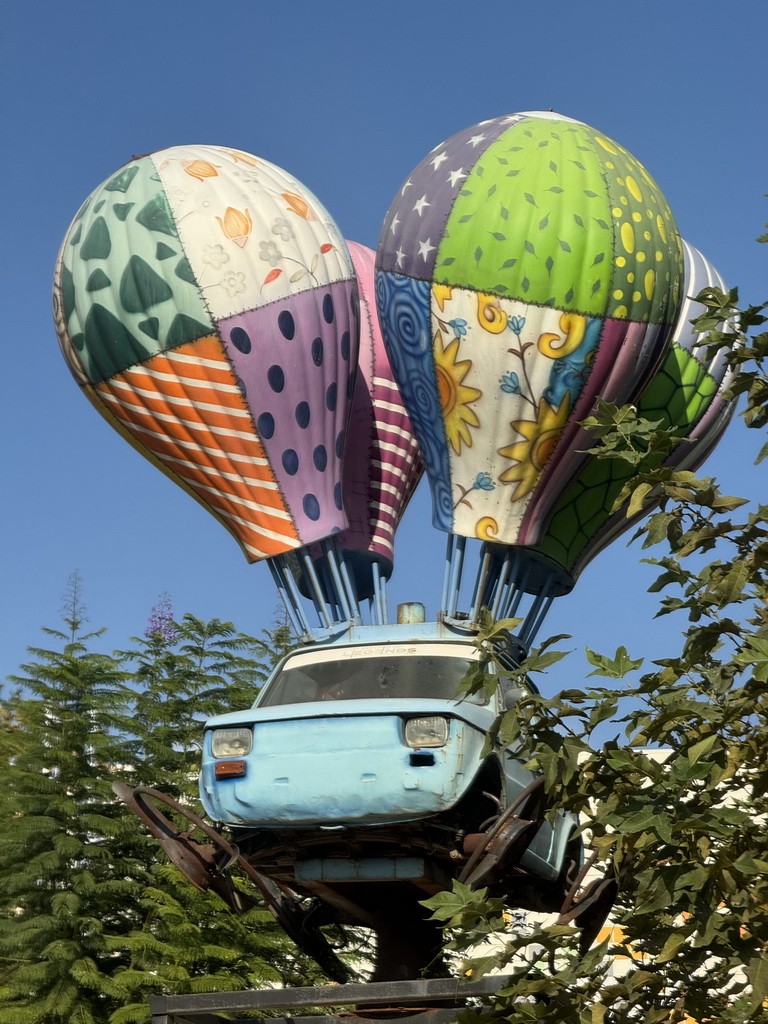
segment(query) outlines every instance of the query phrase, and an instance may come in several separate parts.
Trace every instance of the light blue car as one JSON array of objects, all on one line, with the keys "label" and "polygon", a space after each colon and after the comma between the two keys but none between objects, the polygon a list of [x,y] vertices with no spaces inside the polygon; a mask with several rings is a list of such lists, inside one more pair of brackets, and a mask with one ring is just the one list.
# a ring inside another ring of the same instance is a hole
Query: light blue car
[{"label": "light blue car", "polygon": [[428,895],[450,887],[454,877],[505,896],[511,906],[558,911],[580,865],[580,843],[572,837],[578,822],[569,814],[545,819],[540,778],[525,768],[513,748],[487,748],[487,733],[501,712],[526,693],[502,677],[492,696],[457,697],[461,680],[481,655],[471,636],[441,623],[351,627],[336,642],[299,648],[279,664],[251,708],[215,717],[206,722],[200,788],[201,801],[213,822],[228,826],[234,843],[255,869],[298,893],[317,897],[343,920],[374,925],[381,936],[388,910],[397,915],[398,953],[402,958],[402,932],[416,929],[424,911],[408,911]]}]

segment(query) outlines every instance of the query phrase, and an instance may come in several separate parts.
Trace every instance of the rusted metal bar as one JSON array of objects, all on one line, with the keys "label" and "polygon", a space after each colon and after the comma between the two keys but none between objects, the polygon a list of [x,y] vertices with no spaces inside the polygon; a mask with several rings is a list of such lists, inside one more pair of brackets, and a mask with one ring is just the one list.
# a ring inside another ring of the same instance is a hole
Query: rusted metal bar
[{"label": "rusted metal bar", "polygon": [[[369,1022],[387,1018],[383,1007],[390,1009],[404,1007],[428,1011],[428,1016],[423,1013],[418,1014],[419,1020],[431,1024],[445,1024],[455,1018],[457,1007],[462,1007],[468,998],[487,996],[499,991],[511,979],[507,976],[488,976],[475,983],[464,983],[455,978],[400,981],[215,993],[193,993],[175,996],[155,996],[150,999],[151,1024],[225,1024],[237,1024],[230,1016],[223,1018],[217,1014],[282,1009],[309,1009],[327,1006],[348,1006],[362,1009],[373,1004],[382,1009],[381,1019],[366,1011],[364,1019]],[[310,1024],[355,1019],[354,1011],[322,1017],[312,1016]],[[309,1015],[300,1014],[279,1018],[270,1017],[271,1024],[281,1021],[291,1022]],[[416,1015],[398,1016],[401,1024],[408,1024]],[[444,1004],[449,1000],[456,1004],[447,1009]],[[435,1001],[444,1005],[434,1008]]]},{"label": "rusted metal bar", "polygon": [[[381,1011],[382,1016],[376,1016],[375,1011],[367,1010],[360,1013],[351,1010],[329,1016],[305,1015],[262,1018],[270,1024],[298,1024],[304,1020],[309,1024],[394,1024],[434,1024],[453,1024],[460,1008],[416,1008],[414,1013],[395,1012],[396,1007]],[[174,1015],[162,1015],[157,1018],[152,1017],[152,1024],[254,1024],[254,1018],[236,1018],[205,1014],[194,1014]],[[478,1012],[487,1008],[483,1006],[477,1006]]]}]

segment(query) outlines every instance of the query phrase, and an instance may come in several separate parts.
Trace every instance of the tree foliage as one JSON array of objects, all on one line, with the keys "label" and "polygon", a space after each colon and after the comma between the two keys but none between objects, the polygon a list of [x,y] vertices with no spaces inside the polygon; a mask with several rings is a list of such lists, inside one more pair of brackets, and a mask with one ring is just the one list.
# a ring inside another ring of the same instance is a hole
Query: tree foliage
[{"label": "tree foliage", "polygon": [[67,589],[61,630],[45,630],[55,647],[32,649],[0,718],[0,995],[0,1020],[21,1024],[72,1022],[87,1024],[132,1024],[149,1020],[149,994],[238,989],[271,982],[301,982],[314,975],[266,911],[255,909],[240,919],[226,911],[216,897],[196,890],[164,858],[137,818],[112,793],[111,782],[119,778],[130,785],[158,783],[195,807],[202,720],[210,715],[252,703],[255,690],[288,640],[279,626],[261,640],[238,633],[230,623],[187,616],[174,623],[167,598],[155,607],[145,634],[130,651],[110,655],[96,650],[102,634],[86,632],[80,577],[73,576]]}]

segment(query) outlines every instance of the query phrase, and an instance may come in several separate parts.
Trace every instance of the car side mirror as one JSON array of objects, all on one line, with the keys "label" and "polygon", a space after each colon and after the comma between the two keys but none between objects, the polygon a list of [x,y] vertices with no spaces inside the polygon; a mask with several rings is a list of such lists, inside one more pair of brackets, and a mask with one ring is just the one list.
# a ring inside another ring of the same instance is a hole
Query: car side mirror
[{"label": "car side mirror", "polygon": [[503,694],[503,704],[505,710],[509,710],[517,704],[521,699],[527,695],[525,688],[518,686],[513,686],[505,690]]}]

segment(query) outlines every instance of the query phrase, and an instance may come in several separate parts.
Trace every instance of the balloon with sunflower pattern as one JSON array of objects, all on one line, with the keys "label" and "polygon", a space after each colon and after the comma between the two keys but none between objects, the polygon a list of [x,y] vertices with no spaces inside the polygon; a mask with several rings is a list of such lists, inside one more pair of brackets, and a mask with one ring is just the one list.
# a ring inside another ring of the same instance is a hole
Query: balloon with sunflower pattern
[{"label": "balloon with sunflower pattern", "polygon": [[[636,401],[664,355],[682,300],[683,252],[675,221],[663,194],[643,166],[620,145],[593,128],[557,114],[532,112],[505,116],[473,126],[434,148],[406,179],[385,217],[377,255],[377,302],[387,349],[421,448],[433,497],[433,523],[438,529],[498,545],[523,547],[562,593],[574,584],[567,567],[554,552],[536,551],[561,495],[588,462],[588,439],[577,423],[591,413],[597,396],[618,404]],[[541,573],[530,576],[531,592],[541,587]]]}]

